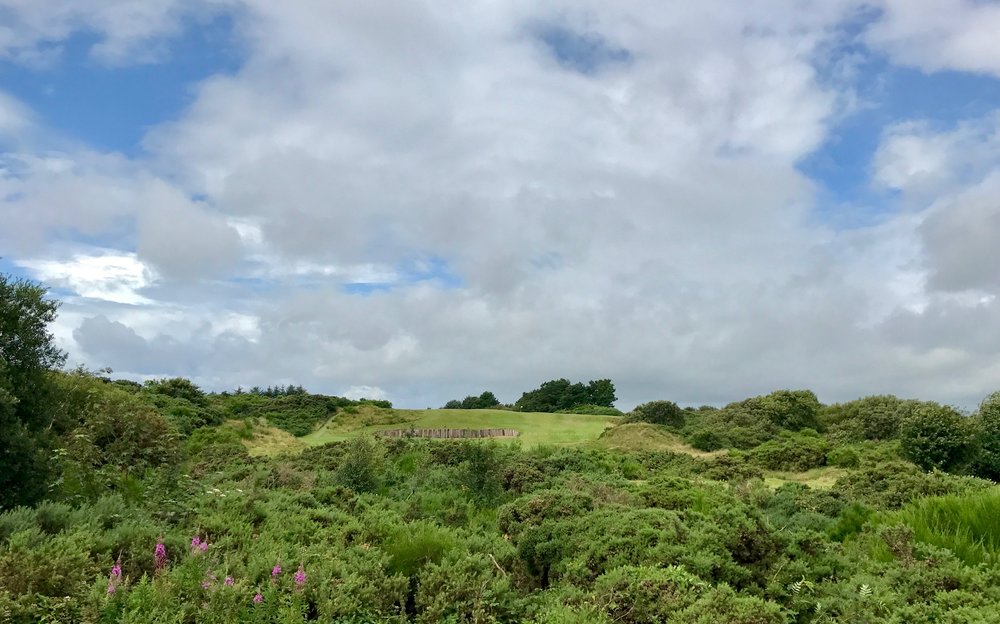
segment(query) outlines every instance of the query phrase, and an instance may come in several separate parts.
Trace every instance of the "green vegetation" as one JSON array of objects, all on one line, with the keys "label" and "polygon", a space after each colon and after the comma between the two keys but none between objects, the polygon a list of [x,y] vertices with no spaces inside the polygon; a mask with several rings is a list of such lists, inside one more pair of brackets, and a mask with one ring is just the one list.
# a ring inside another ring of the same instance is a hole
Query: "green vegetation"
[{"label": "green vegetation", "polygon": [[615,417],[581,414],[550,414],[496,410],[370,410],[362,409],[353,414],[340,415],[302,439],[312,445],[344,440],[386,429],[427,428],[448,428],[461,429],[500,428],[515,429],[521,434],[514,440],[527,448],[542,445],[565,445],[576,444],[597,439],[606,428],[617,421]]},{"label": "green vegetation", "polygon": [[[1000,400],[992,394],[970,418],[937,404],[877,396],[825,407],[809,391],[781,391],[716,408],[680,408],[667,400],[647,403],[626,416],[501,410],[398,410],[383,402],[314,395],[295,385],[213,394],[180,377],[137,384],[79,370],[59,371],[62,360],[46,330],[56,307],[33,285],[6,280],[0,305],[0,408],[4,489],[0,490],[0,621],[16,624],[42,622],[397,622],[660,623],[815,624],[838,622],[994,622],[1000,601],[1000,488],[993,482]],[[379,438],[377,430],[407,428],[514,428],[522,433],[516,441]],[[584,402],[564,410],[587,412]]]},{"label": "green vegetation", "polygon": [[515,402],[514,409],[524,412],[557,412],[561,410],[569,410],[581,406],[594,406],[611,408],[616,400],[614,384],[609,379],[593,380],[586,385],[580,382],[572,383],[564,378],[545,382],[537,389],[523,393],[520,399]]},{"label": "green vegetation", "polygon": [[500,402],[492,392],[488,391],[484,391],[480,396],[468,396],[461,400],[450,400],[445,404],[444,409],[487,409],[500,406]]}]

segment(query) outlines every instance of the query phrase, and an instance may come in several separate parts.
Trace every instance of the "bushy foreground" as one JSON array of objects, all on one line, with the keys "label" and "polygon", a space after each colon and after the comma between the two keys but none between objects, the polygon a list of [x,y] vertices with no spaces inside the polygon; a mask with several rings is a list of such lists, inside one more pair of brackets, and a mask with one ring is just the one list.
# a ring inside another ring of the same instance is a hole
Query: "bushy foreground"
[{"label": "bushy foreground", "polygon": [[[880,463],[861,468],[830,492],[790,483],[772,491],[724,457],[701,459],[664,452],[627,453],[594,449],[522,449],[485,442],[358,439],[308,450],[296,457],[250,459],[231,427],[201,429],[175,449],[176,457],[114,486],[109,494],[78,493],[64,501],[17,508],[0,515],[0,621],[9,622],[588,622],[777,624],[795,622],[991,622],[1000,604],[996,489],[987,482]],[[900,482],[900,500],[888,503],[882,494]]]}]

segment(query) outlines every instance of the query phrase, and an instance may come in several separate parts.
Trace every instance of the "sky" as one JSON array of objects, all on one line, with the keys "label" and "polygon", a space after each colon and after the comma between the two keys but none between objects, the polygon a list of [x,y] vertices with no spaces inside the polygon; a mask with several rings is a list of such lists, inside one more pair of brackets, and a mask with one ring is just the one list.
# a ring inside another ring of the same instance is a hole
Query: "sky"
[{"label": "sky", "polygon": [[508,403],[547,379],[613,379],[622,409],[653,399],[716,405],[780,389],[812,389],[824,403],[883,393],[938,401],[971,410],[1000,383],[1000,45],[1000,3],[988,0],[706,0],[696,3],[578,0],[332,2],[324,0],[0,0],[0,272],[43,282],[62,303],[53,331],[70,362],[135,380],[184,375],[209,390],[299,383],[314,392],[391,400],[399,407],[427,408],[488,389]]}]

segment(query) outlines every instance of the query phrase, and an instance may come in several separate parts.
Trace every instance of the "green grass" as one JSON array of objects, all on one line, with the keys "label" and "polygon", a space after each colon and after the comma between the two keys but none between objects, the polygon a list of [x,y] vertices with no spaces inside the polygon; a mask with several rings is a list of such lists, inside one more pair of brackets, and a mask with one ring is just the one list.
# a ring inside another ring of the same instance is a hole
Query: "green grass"
[{"label": "green grass", "polygon": [[915,540],[950,550],[961,560],[968,565],[1000,562],[1000,491],[991,491],[967,495],[922,498],[908,505],[894,515],[914,530],[913,536]]},{"label": "green grass", "polygon": [[787,483],[793,482],[802,484],[814,489],[829,489],[833,488],[837,480],[850,472],[846,469],[829,466],[816,468],[803,472],[773,471],[765,471],[764,476],[765,484],[775,489]]},{"label": "green grass", "polygon": [[647,423],[625,423],[606,429],[596,441],[596,445],[617,450],[632,451],[665,451],[690,455],[701,458],[708,458],[727,454],[725,450],[709,452],[698,450],[686,443],[677,435],[660,426]]},{"label": "green grass", "polygon": [[445,409],[417,410],[369,410],[352,414],[338,413],[336,417],[312,433],[299,439],[307,444],[315,445],[344,440],[364,434],[371,434],[380,430],[406,428],[440,428],[463,429],[508,428],[520,431],[519,437],[503,441],[518,440],[525,448],[543,445],[573,445],[596,440],[608,426],[619,421],[617,417],[598,415],[538,413],[497,410],[449,410]]}]

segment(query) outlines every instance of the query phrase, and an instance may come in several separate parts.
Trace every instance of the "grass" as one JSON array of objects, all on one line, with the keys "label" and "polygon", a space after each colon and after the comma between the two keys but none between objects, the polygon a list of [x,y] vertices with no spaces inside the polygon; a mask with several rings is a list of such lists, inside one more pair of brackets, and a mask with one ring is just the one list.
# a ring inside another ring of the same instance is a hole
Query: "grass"
[{"label": "grass", "polygon": [[804,472],[766,471],[764,479],[765,484],[772,488],[777,488],[789,482],[799,483],[815,489],[831,489],[838,479],[849,473],[847,469],[828,466],[809,470]]},{"label": "grass", "polygon": [[1000,492],[989,491],[972,494],[923,498],[911,503],[895,514],[896,518],[913,529],[913,536],[915,540],[950,550],[962,561],[968,565],[1000,562]]},{"label": "grass", "polygon": [[665,451],[690,455],[701,458],[709,458],[726,454],[725,450],[709,452],[699,450],[686,443],[678,436],[661,427],[647,423],[624,423],[605,430],[596,441],[597,445],[617,450],[634,451]]},{"label": "grass", "polygon": [[287,453],[297,453],[308,446],[301,439],[285,431],[262,423],[259,423],[253,426],[252,437],[242,441],[251,456],[274,456]]},{"label": "grass", "polygon": [[575,445],[596,440],[607,427],[619,421],[618,417],[598,415],[564,414],[520,412],[501,410],[450,410],[444,409],[416,410],[364,408],[354,413],[338,413],[336,417],[312,433],[299,439],[306,444],[315,445],[344,440],[364,434],[371,434],[380,430],[404,428],[441,428],[466,429],[506,428],[519,430],[520,436],[508,440],[518,440],[525,448],[543,445]]}]

